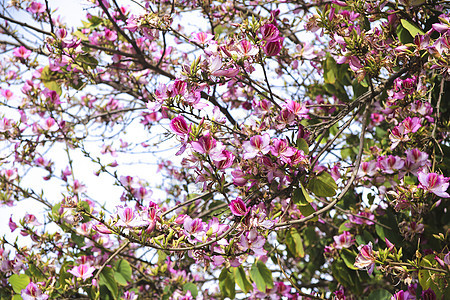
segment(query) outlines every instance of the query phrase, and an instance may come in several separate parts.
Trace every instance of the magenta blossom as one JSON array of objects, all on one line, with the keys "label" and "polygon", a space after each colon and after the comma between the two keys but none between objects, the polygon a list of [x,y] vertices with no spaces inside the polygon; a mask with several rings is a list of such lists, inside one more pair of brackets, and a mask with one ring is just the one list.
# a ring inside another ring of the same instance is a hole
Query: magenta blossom
[{"label": "magenta blossom", "polygon": [[67,271],[73,275],[78,278],[82,278],[84,280],[93,276],[93,272],[95,271],[95,268],[86,263],[87,264],[82,264],[78,266],[73,267],[72,269]]},{"label": "magenta blossom", "polygon": [[176,134],[180,136],[184,137],[190,133],[191,128],[190,124],[189,127],[183,116],[180,115],[172,119],[169,126],[172,131]]},{"label": "magenta blossom", "polygon": [[255,228],[253,228],[245,234],[242,234],[239,242],[238,243],[239,248],[243,251],[252,250],[253,250],[254,254],[258,256],[261,256],[266,255],[267,251],[263,248],[264,245],[266,240],[263,236],[259,234]]},{"label": "magenta blossom", "polygon": [[37,2],[33,1],[27,9],[27,11],[28,11],[35,14],[39,14],[45,12],[46,6],[42,3]]},{"label": "magenta blossom", "polygon": [[26,49],[24,46],[20,46],[20,47],[14,49],[13,51],[13,55],[18,58],[21,59],[27,59],[31,54],[31,50]]},{"label": "magenta blossom", "polygon": [[405,291],[401,290],[394,294],[391,298],[391,300],[407,300],[411,299],[410,296],[409,292],[407,291]]},{"label": "magenta blossom", "polygon": [[273,42],[269,42],[263,47],[264,51],[267,56],[274,56],[278,55],[281,51],[282,47],[282,42],[279,42],[282,40],[278,40]]},{"label": "magenta blossom", "polygon": [[272,24],[266,24],[260,28],[260,31],[262,36],[262,40],[264,40],[268,42],[273,42],[278,40],[279,38],[279,31],[276,26],[275,26]]},{"label": "magenta blossom", "polygon": [[449,186],[449,182],[450,178],[439,175],[435,173],[427,173],[423,171],[418,171],[418,177],[420,184],[417,186],[420,188],[433,193],[438,196],[444,198],[450,198],[450,195],[446,192]]},{"label": "magenta blossom", "polygon": [[232,213],[237,216],[243,216],[247,214],[249,210],[244,203],[241,198],[237,198],[237,199],[231,201],[231,202],[229,205],[229,207]]},{"label": "magenta blossom", "polygon": [[365,224],[369,225],[373,225],[374,223],[370,220],[374,220],[375,216],[370,212],[362,211],[355,215],[349,215],[349,219],[352,223],[360,225]]},{"label": "magenta blossom", "polygon": [[287,140],[274,138],[273,141],[272,139],[273,144],[270,149],[271,150],[271,154],[281,159],[283,162],[288,163],[290,162],[290,158],[295,152],[293,148],[289,146]]},{"label": "magenta blossom", "polygon": [[434,291],[430,288],[429,288],[426,290],[422,291],[422,295],[421,293],[422,299],[427,300],[437,300],[437,297]]}]

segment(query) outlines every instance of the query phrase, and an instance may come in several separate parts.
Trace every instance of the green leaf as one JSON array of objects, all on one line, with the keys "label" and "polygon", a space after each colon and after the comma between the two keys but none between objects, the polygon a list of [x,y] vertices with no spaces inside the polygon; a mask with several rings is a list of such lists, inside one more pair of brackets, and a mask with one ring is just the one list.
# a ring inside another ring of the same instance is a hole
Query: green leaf
[{"label": "green leaf", "polygon": [[161,264],[166,261],[167,255],[164,251],[160,250],[157,251],[158,255],[158,265]]},{"label": "green leaf", "polygon": [[33,264],[29,264],[29,269],[27,270],[31,273],[32,277],[36,277],[34,278],[39,280],[37,281],[45,281],[46,278],[45,278],[43,273],[34,265]]},{"label": "green leaf", "polygon": [[401,19],[401,23],[404,28],[410,33],[413,38],[418,34],[423,35],[425,35],[425,33],[414,24],[405,19]]},{"label": "green leaf", "polygon": [[59,84],[55,81],[46,81],[42,80],[43,83],[45,87],[56,92],[59,95],[63,94],[62,93],[62,89],[60,84]]},{"label": "green leaf", "polygon": [[115,269],[114,277],[120,285],[127,285],[131,280],[132,269],[128,261],[124,259],[120,259],[116,264],[114,269]]},{"label": "green leaf", "polygon": [[321,172],[318,176],[311,178],[308,184],[308,187],[316,196],[321,197],[330,197],[336,195],[337,184],[330,174],[326,172]]},{"label": "green leaf", "polygon": [[82,236],[75,234],[77,233],[72,233],[71,236],[71,241],[72,241],[80,247],[83,247],[85,245],[84,240],[85,238]]},{"label": "green leaf", "polygon": [[99,285],[103,285],[106,286],[111,293],[115,300],[118,296],[118,287],[114,276],[115,272],[110,268],[109,267],[105,267],[100,274],[99,279]]},{"label": "green leaf", "polygon": [[183,291],[186,292],[189,290],[191,293],[192,297],[197,297],[198,293],[198,289],[196,285],[195,284],[191,282],[188,282],[183,285]]},{"label": "green leaf", "polygon": [[341,250],[340,255],[342,259],[348,268],[354,270],[358,270],[358,268],[354,266],[354,263],[357,255],[353,252],[347,249],[342,249],[342,252]]},{"label": "green leaf", "polygon": [[89,38],[79,30],[78,30],[74,32],[73,35],[79,38],[84,41],[90,40],[89,39]]},{"label": "green leaf", "polygon": [[300,188],[294,190],[292,194],[292,201],[296,204],[302,206],[307,205],[312,202],[313,202],[313,200],[306,191],[300,183]]},{"label": "green leaf", "polygon": [[340,225],[338,233],[340,234],[344,232],[345,231],[350,231],[351,227],[351,223],[347,221],[348,222],[345,222]]},{"label": "green leaf", "polygon": [[[315,210],[310,203],[306,205],[298,205],[297,207],[300,211],[304,217],[306,217],[314,213],[315,211]],[[315,217],[310,220],[315,221],[319,220],[318,219],[318,216]]]},{"label": "green leaf", "polygon": [[98,60],[92,56],[88,54],[80,54],[79,56],[78,54],[76,61],[80,62],[85,65],[86,65],[85,67],[93,68],[97,67],[98,63]]},{"label": "green leaf", "polygon": [[72,263],[70,262],[65,262],[67,263],[63,264],[60,270],[59,275],[59,282],[60,286],[64,289],[67,284],[68,284],[66,280],[72,278],[73,276],[72,274],[67,272],[67,271],[71,269],[72,265]]},{"label": "green leaf", "polygon": [[294,203],[298,205],[304,205],[308,203],[305,198],[301,190],[302,189],[295,189],[292,194],[292,196],[291,198]]},{"label": "green leaf", "polygon": [[388,291],[384,289],[377,289],[379,290],[372,291],[367,298],[367,300],[390,300],[392,296],[392,294]]},{"label": "green leaf", "polygon": [[413,38],[409,32],[400,24],[399,24],[396,29],[396,33],[398,38],[401,43],[406,44],[411,43],[413,42]]},{"label": "green leaf", "polygon": [[30,278],[27,275],[23,274],[14,274],[9,277],[8,281],[11,285],[15,293],[16,293],[20,294],[23,289],[25,289],[30,282]]},{"label": "green leaf", "polygon": [[327,56],[324,62],[324,79],[325,83],[334,84],[335,84],[337,75],[337,65],[335,61],[332,56],[328,53],[327,52]]},{"label": "green leaf", "polygon": [[293,227],[291,227],[286,233],[286,246],[287,244],[289,250],[294,256],[295,257],[299,257],[303,258],[305,255],[303,244],[303,241],[298,231]]},{"label": "green leaf", "polygon": [[23,300],[23,298],[21,297],[22,296],[17,294],[13,296],[12,300]]},{"label": "green leaf", "polygon": [[420,270],[418,274],[418,276],[419,282],[423,290],[429,289],[431,281],[431,276],[430,271],[426,270]]},{"label": "green leaf", "polygon": [[252,266],[250,270],[250,274],[252,279],[255,283],[259,291],[264,292],[266,291],[266,288],[273,288],[273,283],[272,274],[271,272],[263,262],[258,260]]},{"label": "green leaf", "polygon": [[306,155],[309,154],[309,146],[305,139],[301,138],[300,138],[298,139],[297,140],[297,148],[303,151]]},{"label": "green leaf", "polygon": [[250,282],[247,277],[245,272],[242,266],[238,266],[240,267],[233,267],[232,269],[234,273],[235,279],[235,281],[240,288],[245,294],[252,290],[253,288],[252,284]]},{"label": "green leaf", "polygon": [[228,297],[232,299],[236,298],[235,297],[235,282],[234,273],[230,271],[226,268],[224,268],[221,273],[219,277],[219,287],[221,292],[224,297]]}]

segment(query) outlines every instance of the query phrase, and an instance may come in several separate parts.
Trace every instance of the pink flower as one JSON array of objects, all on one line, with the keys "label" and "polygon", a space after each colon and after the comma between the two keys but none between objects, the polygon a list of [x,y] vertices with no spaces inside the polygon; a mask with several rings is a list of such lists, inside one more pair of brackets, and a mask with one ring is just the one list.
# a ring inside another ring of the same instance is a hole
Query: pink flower
[{"label": "pink flower", "polygon": [[335,248],[338,249],[348,248],[352,246],[354,241],[354,239],[352,239],[350,232],[344,231],[341,235],[337,236],[334,236],[333,238],[335,242]]},{"label": "pink flower", "polygon": [[387,246],[389,251],[392,252],[393,252],[393,251],[395,247],[396,246],[385,237],[385,242]]},{"label": "pink flower", "polygon": [[401,158],[397,156],[389,155],[390,156],[379,157],[378,160],[378,164],[380,168],[384,173],[388,174],[392,174],[397,170],[402,169],[405,163]]},{"label": "pink flower", "polygon": [[247,214],[249,210],[241,199],[242,198],[238,198],[234,200],[231,200],[231,202],[229,205],[229,207],[232,213],[237,216],[243,216]]},{"label": "pink flower", "polygon": [[181,115],[172,119],[169,126],[172,131],[176,134],[180,136],[184,137],[190,133],[191,128],[190,124],[189,126],[182,115]]},{"label": "pink flower", "polygon": [[107,28],[104,35],[106,40],[111,41],[111,42],[116,40],[117,38],[117,33],[114,31],[112,31],[108,29]]},{"label": "pink flower", "polygon": [[412,117],[414,118],[408,117],[402,121],[402,125],[403,125],[405,129],[405,133],[414,133],[418,131],[418,130],[421,126],[421,119],[417,117]]},{"label": "pink flower", "polygon": [[249,180],[245,178],[246,174],[241,170],[237,169],[231,172],[233,179],[233,183],[238,186],[245,186],[248,181]]},{"label": "pink flower", "polygon": [[308,109],[304,104],[291,100],[286,100],[286,103],[282,106],[288,110],[295,115],[299,117],[308,118]]},{"label": "pink flower", "polygon": [[[183,225],[185,229],[184,232],[185,234],[191,242],[194,242],[195,240],[202,241],[204,236],[206,235],[205,229],[207,225],[202,220],[198,218],[192,219],[191,217],[187,216],[184,220]],[[192,239],[191,237],[192,236],[196,239]]]},{"label": "pink flower", "polygon": [[190,40],[193,41],[203,45],[208,43],[210,41],[214,39],[214,35],[208,33],[202,32],[198,32],[200,33],[193,33],[192,35],[194,38]]},{"label": "pink flower", "polygon": [[18,58],[21,59],[27,59],[31,54],[31,50],[26,49],[24,46],[20,46],[20,47],[14,49],[13,51],[13,55]]},{"label": "pink flower", "polygon": [[375,257],[373,251],[372,244],[370,241],[369,244],[365,245],[360,245],[358,248],[359,252],[355,260],[354,266],[360,269],[364,269],[363,268],[367,269],[369,274],[372,274],[374,267],[376,258]]},{"label": "pink flower", "polygon": [[18,173],[17,168],[13,168],[15,169],[5,169],[0,171],[0,176],[5,177],[6,180],[8,181],[12,181],[18,178]]},{"label": "pink flower", "polygon": [[43,294],[42,291],[39,286],[32,282],[30,282],[27,286],[26,288],[21,291],[21,296],[23,300],[44,300],[48,299],[49,295]]},{"label": "pink flower", "polygon": [[95,268],[86,263],[87,264],[82,264],[78,266],[73,267],[72,269],[67,271],[73,275],[78,278],[82,278],[84,280],[93,276],[93,272],[95,271]]},{"label": "pink flower", "polygon": [[245,152],[243,158],[246,159],[250,159],[255,157],[258,153],[267,154],[270,150],[270,138],[269,134],[265,133],[264,135],[257,135],[250,138],[250,141],[247,141],[243,142],[243,147]]},{"label": "pink flower", "polygon": [[244,57],[257,55],[259,52],[258,48],[253,46],[249,41],[245,40],[241,40],[239,44],[238,44],[236,48],[237,48],[238,54],[240,54],[240,56]]},{"label": "pink flower", "polygon": [[273,26],[275,25],[268,23],[270,24],[266,24],[260,28],[260,31],[262,36],[262,40],[264,40],[267,42],[274,42],[278,40],[279,38],[279,31],[276,26]]},{"label": "pink flower", "polygon": [[142,220],[141,216],[131,208],[129,207],[117,206],[118,213],[119,219],[117,223],[117,226],[126,227],[138,227],[146,225],[146,222]]},{"label": "pink flower", "polygon": [[267,56],[274,56],[278,55],[281,51],[282,47],[282,42],[279,41],[281,40],[278,40],[273,42],[269,42],[263,47],[264,51]]},{"label": "pink flower", "polygon": [[359,178],[366,176],[372,176],[376,174],[377,170],[377,162],[374,160],[370,161],[361,163],[357,175],[358,179]]},{"label": "pink flower", "polygon": [[283,162],[288,163],[290,162],[290,158],[295,152],[293,148],[289,146],[287,141],[283,139],[279,139],[275,138],[273,140],[273,144],[270,149],[271,149],[271,154],[281,159]]},{"label": "pink flower", "polygon": [[445,198],[450,198],[450,195],[446,192],[449,186],[449,182],[450,178],[444,177],[443,175],[439,175],[435,173],[427,173],[423,171],[418,171],[418,177],[420,184],[417,186],[420,188],[433,193],[440,197]]},{"label": "pink flower", "polygon": [[227,168],[231,166],[233,164],[235,157],[231,152],[227,150],[223,150],[222,153],[222,154],[224,157],[225,158],[219,161],[215,160],[214,162],[217,167],[222,170]]},{"label": "pink flower", "polygon": [[355,224],[361,225],[364,224],[369,225],[373,225],[374,223],[370,220],[374,220],[374,215],[370,212],[361,211],[356,215],[350,215],[349,217],[349,221]]},{"label": "pink flower", "polygon": [[41,123],[41,127],[43,130],[52,132],[57,131],[59,127],[57,123],[53,118],[50,117],[45,120],[42,120]]},{"label": "pink flower", "polygon": [[15,228],[16,230],[18,226],[17,225],[12,219],[12,215],[11,214],[9,221],[8,225],[9,225],[11,232],[15,231]]},{"label": "pink flower", "polygon": [[185,81],[180,80],[176,79],[172,86],[171,95],[173,97],[177,95],[182,95],[184,94],[186,90],[187,84]]},{"label": "pink flower", "polygon": [[27,9],[27,11],[28,11],[35,14],[39,14],[45,12],[46,7],[45,6],[43,3],[41,3],[33,1]]},{"label": "pink flower", "polygon": [[411,299],[410,296],[409,292],[401,290],[401,291],[398,292],[394,294],[391,298],[391,300],[406,300]]},{"label": "pink flower", "polygon": [[429,288],[426,290],[422,291],[422,295],[421,293],[422,299],[427,300],[437,300],[437,297],[434,291],[430,288]]},{"label": "pink flower", "polygon": [[106,234],[110,234],[111,233],[111,229],[110,231],[104,224],[99,223],[99,224],[93,226],[93,229],[100,233]]},{"label": "pink flower", "polygon": [[389,136],[389,138],[392,144],[390,148],[392,150],[393,150],[397,147],[400,142],[405,142],[410,140],[410,139],[407,134],[406,128],[402,125],[404,124],[399,124],[401,125],[396,126],[392,129],[391,133]]},{"label": "pink flower", "polygon": [[406,150],[406,159],[404,169],[406,172],[410,172],[412,174],[416,176],[418,175],[418,171],[422,168],[430,165],[430,163],[428,160],[428,154],[424,152],[422,152],[418,149],[416,148],[414,149],[410,149]]},{"label": "pink flower", "polygon": [[238,243],[239,248],[243,251],[252,250],[253,250],[254,254],[258,256],[261,256],[266,255],[267,252],[263,247],[266,241],[264,237],[258,234],[257,229],[253,228],[245,234],[242,234],[239,242]]},{"label": "pink flower", "polygon": [[12,99],[14,95],[12,91],[8,89],[1,89],[1,95],[5,97],[7,99],[5,100],[10,100]]},{"label": "pink flower", "polygon": [[126,300],[136,300],[138,299],[138,295],[136,295],[134,291],[126,291],[121,299]]}]

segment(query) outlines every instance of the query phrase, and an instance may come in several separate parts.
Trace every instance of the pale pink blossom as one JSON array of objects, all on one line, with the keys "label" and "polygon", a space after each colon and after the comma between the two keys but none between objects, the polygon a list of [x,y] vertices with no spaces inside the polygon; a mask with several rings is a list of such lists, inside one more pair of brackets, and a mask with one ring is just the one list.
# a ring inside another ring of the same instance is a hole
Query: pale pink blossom
[{"label": "pale pink blossom", "polygon": [[95,271],[95,268],[86,263],[87,264],[82,264],[78,266],[74,266],[72,269],[67,271],[68,272],[75,276],[75,277],[80,278],[84,280],[93,276],[93,272]]},{"label": "pale pink blossom", "polygon": [[250,141],[245,141],[242,145],[244,150],[244,154],[243,158],[246,159],[251,159],[258,155],[259,154],[267,154],[270,150],[270,138],[269,134],[266,133],[261,136],[262,135],[257,135],[250,138]]},{"label": "pale pink blossom", "polygon": [[402,169],[405,163],[404,160],[397,156],[389,155],[389,156],[378,157],[378,165],[383,172],[387,174],[392,174],[397,170]]},{"label": "pale pink blossom", "polygon": [[350,232],[344,231],[341,235],[335,236],[333,237],[334,241],[334,246],[337,250],[338,249],[348,248],[352,246],[354,242],[354,240],[351,235]]},{"label": "pale pink blossom", "polygon": [[49,298],[49,295],[43,293],[40,287],[31,281],[26,287],[26,288],[21,291],[21,296],[23,300],[45,300]]},{"label": "pale pink blossom", "polygon": [[417,186],[420,188],[433,193],[438,196],[444,198],[450,198],[450,195],[446,192],[449,186],[449,182],[450,178],[440,175],[436,173],[427,173],[424,171],[418,171],[418,177],[420,184]]},{"label": "pale pink blossom", "polygon": [[355,260],[354,266],[360,269],[367,269],[369,274],[372,274],[375,265],[375,261],[376,259],[374,253],[373,254],[372,242],[370,242],[366,245],[360,245],[358,248],[359,252]]},{"label": "pale pink blossom", "polygon": [[193,38],[192,37],[191,41],[198,43],[202,45],[206,44],[212,40],[214,39],[214,35],[208,33],[202,32],[198,32],[200,33],[194,33],[192,34]]}]

